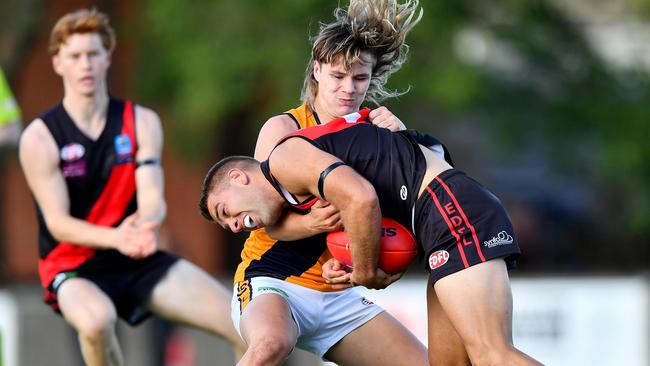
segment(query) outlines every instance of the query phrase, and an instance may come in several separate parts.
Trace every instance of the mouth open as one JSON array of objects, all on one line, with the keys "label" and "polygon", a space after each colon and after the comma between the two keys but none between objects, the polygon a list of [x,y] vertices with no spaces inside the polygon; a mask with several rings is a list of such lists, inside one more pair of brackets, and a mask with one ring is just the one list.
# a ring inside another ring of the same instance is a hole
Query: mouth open
[{"label": "mouth open", "polygon": [[253,229],[256,228],[256,225],[253,219],[248,215],[246,215],[243,221],[245,228],[249,229]]}]

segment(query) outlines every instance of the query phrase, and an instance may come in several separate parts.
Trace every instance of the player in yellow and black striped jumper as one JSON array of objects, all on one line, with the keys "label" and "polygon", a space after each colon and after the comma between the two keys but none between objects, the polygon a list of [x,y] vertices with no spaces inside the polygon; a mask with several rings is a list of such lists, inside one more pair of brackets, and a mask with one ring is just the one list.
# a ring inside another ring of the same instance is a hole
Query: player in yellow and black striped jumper
[{"label": "player in yellow and black striped jumper", "polygon": [[[352,289],[335,292],[322,276],[322,266],[329,257],[324,238],[325,233],[340,228],[338,211],[324,202],[317,202],[307,215],[289,213],[277,227],[253,230],[241,253],[242,261],[236,272],[232,311],[234,325],[249,346],[240,364],[281,364],[295,345],[341,365],[428,365],[426,349],[412,334],[390,315]],[[260,131],[255,150],[255,159],[265,160],[279,139],[288,133],[325,122],[360,109],[363,103],[379,104],[382,100],[401,94],[384,88],[387,78],[399,69],[406,57],[405,36],[420,19],[422,12],[416,0],[400,4],[394,0],[351,0],[348,10],[336,8],[334,22],[322,26],[313,43],[312,57],[308,64],[302,96],[303,105],[269,119]],[[464,349],[447,320],[443,319],[439,328],[445,336],[445,347],[459,364],[466,361]],[[404,124],[385,107],[378,107],[369,114],[372,123],[395,131],[405,129]],[[249,229],[261,226],[258,217],[248,217],[240,225]]]}]

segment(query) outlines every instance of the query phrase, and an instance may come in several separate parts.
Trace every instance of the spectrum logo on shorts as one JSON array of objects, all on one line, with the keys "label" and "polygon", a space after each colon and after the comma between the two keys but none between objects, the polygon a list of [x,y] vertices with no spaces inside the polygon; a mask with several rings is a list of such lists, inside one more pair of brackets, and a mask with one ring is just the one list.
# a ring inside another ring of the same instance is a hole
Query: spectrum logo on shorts
[{"label": "spectrum logo on shorts", "polygon": [[367,299],[368,298],[363,297],[361,301],[362,301],[362,304],[368,306],[368,305],[372,305],[373,303],[372,301]]},{"label": "spectrum logo on shorts", "polygon": [[429,260],[429,265],[432,270],[440,267],[447,263],[449,259],[449,254],[447,251],[443,250],[438,250],[430,255]]},{"label": "spectrum logo on shorts", "polygon": [[514,240],[512,236],[505,231],[500,231],[496,236],[489,240],[485,241],[484,240],[484,245],[489,248],[495,247],[496,246],[503,245],[512,244]]}]

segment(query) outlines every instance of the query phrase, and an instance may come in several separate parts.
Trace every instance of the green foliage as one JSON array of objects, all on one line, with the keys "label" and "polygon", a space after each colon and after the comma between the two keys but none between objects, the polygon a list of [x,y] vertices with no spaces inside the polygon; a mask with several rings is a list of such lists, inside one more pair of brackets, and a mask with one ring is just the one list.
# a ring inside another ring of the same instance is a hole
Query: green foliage
[{"label": "green foliage", "polygon": [[309,54],[308,30],[316,28],[318,20],[326,18],[331,11],[329,2],[320,1],[320,11],[317,2],[290,1],[276,2],[242,1],[234,2],[196,2],[190,6],[178,0],[158,0],[145,3],[143,27],[139,32],[142,55],[148,55],[139,59],[138,84],[140,94],[152,103],[165,105],[171,115],[173,141],[186,153],[194,157],[213,149],[214,138],[233,111],[246,110],[253,119],[238,123],[259,125],[271,115],[276,114],[297,103],[304,71]]},{"label": "green foliage", "polygon": [[[556,174],[579,180],[587,190],[605,186],[621,194],[617,199],[632,201],[617,218],[623,226],[639,235],[650,234],[650,196],[647,192],[650,181],[650,108],[650,84],[646,71],[617,71],[604,63],[585,38],[584,33],[565,13],[548,1],[420,1],[425,10],[424,17],[407,39],[411,47],[410,60],[390,81],[389,87],[400,91],[411,87],[410,92],[390,104],[397,112],[407,116],[435,112],[445,118],[434,123],[439,127],[452,127],[459,119],[466,119],[482,133],[489,135],[505,164],[525,164],[526,149],[538,149]],[[319,21],[329,21],[337,2],[321,0],[229,1],[209,1],[149,0],[143,4],[144,15],[137,33],[139,49],[137,85],[140,96],[169,115],[167,141],[192,158],[229,149],[215,142],[228,143],[234,136],[222,136],[235,125],[241,140],[253,143],[258,129],[267,118],[298,104],[304,72],[310,49],[309,34],[316,34]],[[471,62],[459,56],[459,37],[469,29],[491,40],[484,52],[502,63]],[[414,118],[409,125],[427,130],[432,129],[426,118]],[[635,5],[640,15],[649,17],[647,2],[637,1]]]}]

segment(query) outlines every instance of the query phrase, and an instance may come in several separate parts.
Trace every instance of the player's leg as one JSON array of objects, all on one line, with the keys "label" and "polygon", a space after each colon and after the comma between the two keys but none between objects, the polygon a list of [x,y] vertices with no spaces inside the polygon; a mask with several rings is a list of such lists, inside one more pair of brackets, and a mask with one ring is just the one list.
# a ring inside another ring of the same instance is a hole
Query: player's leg
[{"label": "player's leg", "polygon": [[386,312],[382,312],[347,335],[328,351],[325,357],[341,366],[350,365],[378,365],[394,366],[428,365],[426,348],[419,340],[398,321]]},{"label": "player's leg", "polygon": [[239,324],[241,334],[248,345],[248,349],[238,365],[281,365],[289,355],[296,343],[298,334],[297,327],[293,319],[289,305],[281,295],[273,293],[266,293],[257,296],[247,304],[241,316]]},{"label": "player's leg", "polygon": [[470,365],[470,361],[462,341],[443,309],[438,298],[436,293],[429,280],[427,287],[428,321],[428,358],[431,365],[465,366]]},{"label": "player's leg", "polygon": [[512,341],[512,296],[505,261],[497,258],[468,268],[442,278],[436,282],[434,287],[441,305],[456,330],[462,339],[471,360],[473,366],[490,365],[541,365],[539,363],[515,348]]},{"label": "player's leg", "polygon": [[201,329],[225,339],[235,346],[237,351],[243,352],[246,347],[234,328],[230,316],[230,304],[231,292],[199,267],[183,259],[179,259],[169,270],[163,278],[154,288],[147,305],[150,310],[156,314],[171,321]]},{"label": "player's leg", "polygon": [[81,278],[71,278],[61,284],[57,293],[58,302],[62,313],[67,322],[77,331],[84,360],[87,366],[106,365],[120,365],[124,363],[122,354],[118,344],[115,328],[117,316],[115,308],[108,296],[92,282]]}]

